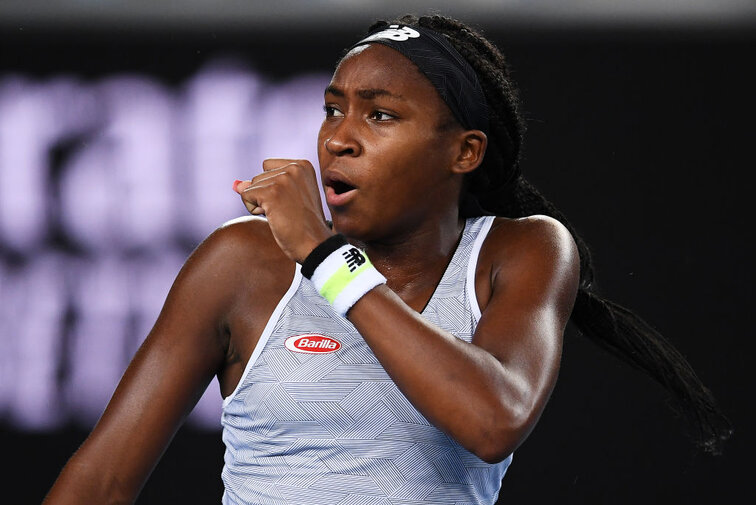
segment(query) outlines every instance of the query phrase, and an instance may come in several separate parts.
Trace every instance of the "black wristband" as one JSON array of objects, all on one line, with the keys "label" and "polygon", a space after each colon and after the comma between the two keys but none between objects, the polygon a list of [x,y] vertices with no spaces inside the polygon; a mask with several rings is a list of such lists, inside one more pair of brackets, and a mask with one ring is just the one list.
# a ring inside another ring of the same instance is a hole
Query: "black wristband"
[{"label": "black wristband", "polygon": [[310,280],[315,270],[329,255],[341,247],[348,244],[346,238],[341,234],[337,234],[330,237],[318,245],[305,259],[302,263],[301,274]]}]

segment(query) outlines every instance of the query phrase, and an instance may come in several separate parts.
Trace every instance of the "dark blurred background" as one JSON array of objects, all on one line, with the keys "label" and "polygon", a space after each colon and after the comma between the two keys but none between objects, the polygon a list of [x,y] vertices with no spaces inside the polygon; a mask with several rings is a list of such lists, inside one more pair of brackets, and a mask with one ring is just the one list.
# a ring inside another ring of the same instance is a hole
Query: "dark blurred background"
[{"label": "dark blurred background", "polygon": [[[0,433],[3,503],[39,503],[60,469],[94,424],[126,364],[155,318],[172,279],[189,252],[214,226],[245,212],[230,189],[232,179],[253,176],[264,157],[314,157],[322,91],[343,48],[357,39],[373,19],[409,12],[430,13],[425,2],[264,2],[0,1]],[[599,291],[638,313],[677,345],[715,395],[736,429],[722,457],[712,458],[694,450],[660,386],[592,345],[569,327],[559,382],[538,426],[517,452],[503,484],[499,503],[751,503],[752,387],[753,184],[756,99],[756,3],[749,1],[594,2],[576,1],[493,2],[474,0],[461,7],[451,2],[434,2],[434,11],[454,15],[482,29],[507,54],[522,92],[529,128],[523,171],[570,219],[594,251]],[[155,471],[137,503],[220,503],[223,448],[219,430],[219,394],[214,383]]]}]

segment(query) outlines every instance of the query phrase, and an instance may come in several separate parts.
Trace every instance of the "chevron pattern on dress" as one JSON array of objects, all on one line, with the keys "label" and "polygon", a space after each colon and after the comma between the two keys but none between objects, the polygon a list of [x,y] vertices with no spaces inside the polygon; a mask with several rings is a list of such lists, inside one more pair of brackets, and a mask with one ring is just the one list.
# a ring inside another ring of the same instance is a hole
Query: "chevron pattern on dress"
[{"label": "chevron pattern on dress", "polygon": [[[269,334],[261,336],[262,350],[247,371],[234,395],[225,401],[222,421],[226,456],[222,476],[225,486],[223,504],[288,505],[430,505],[493,504],[510,459],[495,465],[486,464],[428,422],[401,393],[348,319],[338,316],[308,281],[297,272],[294,283],[300,283],[283,307]],[[477,324],[471,310],[466,280],[470,262],[477,262],[476,239],[490,218],[469,218],[454,254],[422,316],[469,343]],[[284,344],[288,337],[308,334],[326,335],[342,344],[338,351],[310,354],[290,351]]]}]

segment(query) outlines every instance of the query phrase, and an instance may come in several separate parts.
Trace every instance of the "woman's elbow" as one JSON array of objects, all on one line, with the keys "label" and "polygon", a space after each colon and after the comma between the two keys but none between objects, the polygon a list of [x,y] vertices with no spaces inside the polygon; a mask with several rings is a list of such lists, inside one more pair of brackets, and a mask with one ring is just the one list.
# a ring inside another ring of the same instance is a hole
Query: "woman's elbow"
[{"label": "woman's elbow", "polygon": [[488,426],[480,431],[480,435],[471,451],[484,462],[491,464],[495,464],[504,460],[514,452],[528,436],[535,424],[536,420],[531,409],[516,409],[508,408],[498,415],[490,416]]}]

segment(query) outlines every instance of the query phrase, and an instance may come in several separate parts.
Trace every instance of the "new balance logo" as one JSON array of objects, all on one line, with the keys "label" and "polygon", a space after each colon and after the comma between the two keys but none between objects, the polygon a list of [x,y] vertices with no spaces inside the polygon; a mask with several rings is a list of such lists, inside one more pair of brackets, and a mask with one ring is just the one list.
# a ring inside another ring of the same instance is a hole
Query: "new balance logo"
[{"label": "new balance logo", "polygon": [[376,33],[362,40],[361,42],[367,42],[378,39],[387,39],[395,41],[405,41],[411,38],[416,38],[420,37],[420,33],[414,29],[404,26],[400,27],[399,25],[390,25],[389,28]]},{"label": "new balance logo", "polygon": [[360,266],[365,263],[366,259],[364,255],[356,248],[353,247],[348,250],[342,253],[346,261],[349,268],[350,272],[352,272]]}]

